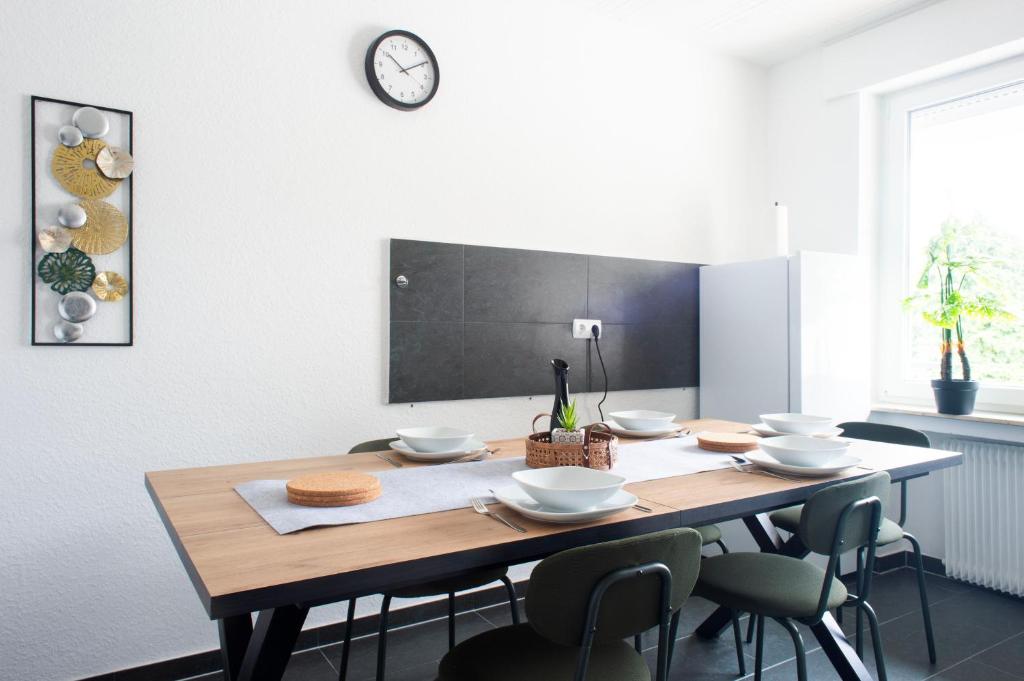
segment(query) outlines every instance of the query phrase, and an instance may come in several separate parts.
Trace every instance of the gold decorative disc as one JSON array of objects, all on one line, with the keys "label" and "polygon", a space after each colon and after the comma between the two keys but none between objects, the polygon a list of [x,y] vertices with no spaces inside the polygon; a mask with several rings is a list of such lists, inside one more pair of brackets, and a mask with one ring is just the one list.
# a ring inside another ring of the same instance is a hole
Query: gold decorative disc
[{"label": "gold decorative disc", "polygon": [[99,199],[110,196],[117,188],[120,180],[107,178],[96,165],[97,155],[107,146],[103,141],[96,139],[85,139],[82,143],[74,147],[59,145],[55,148],[51,164],[53,175],[68,192],[84,198]]},{"label": "gold decorative disc", "polygon": [[128,231],[128,225],[127,220],[120,210],[105,201],[87,199],[78,203],[86,212],[87,220],[84,226],[75,230],[72,236],[72,246],[90,255],[98,255],[112,253],[122,246],[127,239]]},{"label": "gold decorative disc", "polygon": [[119,147],[107,146],[99,151],[96,157],[96,165],[105,177],[112,179],[118,180],[126,178],[131,175],[134,168],[134,159],[126,150]]},{"label": "gold decorative disc", "polygon": [[128,293],[128,287],[127,282],[124,277],[115,272],[109,271],[105,271],[97,274],[94,280],[92,287],[94,293],[99,300],[110,302],[121,300]]}]

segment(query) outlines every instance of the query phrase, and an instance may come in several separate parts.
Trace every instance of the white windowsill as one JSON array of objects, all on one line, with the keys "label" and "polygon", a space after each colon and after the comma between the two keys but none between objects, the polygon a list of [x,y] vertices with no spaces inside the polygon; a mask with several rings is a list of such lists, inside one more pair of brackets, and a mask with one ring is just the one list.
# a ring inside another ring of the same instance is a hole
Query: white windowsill
[{"label": "white windowsill", "polygon": [[905,405],[886,403],[872,405],[870,420],[874,422],[905,426],[925,431],[1019,443],[1024,443],[1024,415],[992,412],[976,412],[969,415],[949,415],[937,413],[934,408],[917,405]]}]

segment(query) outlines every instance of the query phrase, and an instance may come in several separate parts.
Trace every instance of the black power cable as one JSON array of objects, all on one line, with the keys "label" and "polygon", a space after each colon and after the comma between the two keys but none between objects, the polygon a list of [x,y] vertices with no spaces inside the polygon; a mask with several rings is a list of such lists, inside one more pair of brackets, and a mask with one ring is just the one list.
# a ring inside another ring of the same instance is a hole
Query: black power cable
[{"label": "black power cable", "polygon": [[604,421],[602,406],[607,397],[608,387],[608,381],[606,369],[600,349],[599,342],[599,328],[596,324],[593,325],[591,330],[593,339],[596,347],[604,378],[604,391],[603,396],[598,405],[599,412],[601,420]]}]

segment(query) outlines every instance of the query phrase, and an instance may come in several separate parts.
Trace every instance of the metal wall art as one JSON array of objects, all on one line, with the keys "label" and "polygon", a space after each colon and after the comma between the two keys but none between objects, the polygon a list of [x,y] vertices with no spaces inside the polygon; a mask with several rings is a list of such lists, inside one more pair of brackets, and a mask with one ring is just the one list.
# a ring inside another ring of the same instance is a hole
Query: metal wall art
[{"label": "metal wall art", "polygon": [[32,172],[32,298],[31,341],[33,345],[102,345],[128,346],[133,345],[132,240],[134,168],[133,149],[133,117],[130,111],[35,96],[31,97]]}]

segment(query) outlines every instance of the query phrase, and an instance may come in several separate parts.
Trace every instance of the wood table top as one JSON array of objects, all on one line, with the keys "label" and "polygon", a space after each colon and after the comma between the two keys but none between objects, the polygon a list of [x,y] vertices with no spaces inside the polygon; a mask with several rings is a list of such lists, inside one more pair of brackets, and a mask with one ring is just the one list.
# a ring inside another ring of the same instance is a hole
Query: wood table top
[{"label": "wood table top", "polygon": [[[525,534],[513,532],[468,508],[359,524],[310,529],[280,536],[232,489],[242,482],[260,479],[289,479],[309,473],[338,470],[381,471],[391,467],[372,453],[362,453],[150,472],[145,483],[208,614],[216,618],[297,602],[316,604],[412,584],[487,565],[519,563],[537,559],[564,548],[674,527],[720,521],[801,502],[815,490],[844,477],[864,475],[866,471],[851,470],[846,475],[792,482],[725,469],[631,484],[625,487],[654,511],[646,513],[634,509],[584,525],[545,525],[505,510],[529,531]],[[958,465],[963,457],[959,453],[875,443],[858,444],[886,449],[893,480],[922,475],[939,468]],[[750,429],[748,424],[706,419],[681,422],[694,430],[739,431]],[[521,437],[489,442],[497,458],[525,455],[525,440]],[[403,461],[404,466],[430,465]],[[620,439],[621,446],[629,446],[629,439]]]}]

